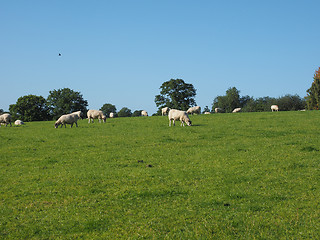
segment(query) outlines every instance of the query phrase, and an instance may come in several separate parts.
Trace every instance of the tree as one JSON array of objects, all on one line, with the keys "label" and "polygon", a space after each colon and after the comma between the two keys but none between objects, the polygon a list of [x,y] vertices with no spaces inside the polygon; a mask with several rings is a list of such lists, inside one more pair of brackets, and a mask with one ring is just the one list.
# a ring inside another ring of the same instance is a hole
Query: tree
[{"label": "tree", "polygon": [[307,91],[307,96],[305,97],[306,101],[307,107],[309,110],[313,109],[317,109],[318,111],[320,104],[320,66],[319,69],[315,71],[314,78],[313,78],[314,80],[311,86]]},{"label": "tree", "polygon": [[88,101],[83,99],[82,94],[79,92],[74,91],[68,88],[64,88],[62,89],[55,90],[48,92],[50,93],[47,99],[49,108],[50,108],[50,114],[54,117],[52,118],[56,119],[62,115],[77,111],[81,111],[84,113],[87,111]]},{"label": "tree", "polygon": [[238,90],[234,87],[227,89],[225,96],[219,96],[215,98],[212,107],[213,112],[214,110],[214,108],[220,108],[225,110],[225,112],[229,113],[233,111],[236,108],[242,107],[243,103],[240,98],[240,91]]},{"label": "tree", "polygon": [[126,107],[124,107],[118,112],[118,116],[121,117],[131,117],[132,113],[130,109]]},{"label": "tree", "polygon": [[116,109],[115,105],[109,104],[111,103],[107,103],[103,105],[100,109],[108,118],[111,112],[115,114],[116,113]]},{"label": "tree", "polygon": [[202,113],[209,112],[210,112],[210,110],[208,106],[204,106],[206,107],[204,108]]},{"label": "tree", "polygon": [[16,103],[9,106],[9,110],[14,119],[19,119],[27,122],[36,121],[49,120],[50,116],[49,115],[49,108],[48,108],[46,99],[41,96],[31,95],[27,95],[22,97],[19,97]]},{"label": "tree", "polygon": [[165,82],[161,85],[160,90],[161,88],[160,95],[155,95],[155,101],[156,105],[158,108],[158,114],[161,114],[161,110],[163,107],[167,107],[175,109],[186,110],[190,107],[196,105],[195,99],[194,99],[196,95],[196,90],[192,84],[185,83],[184,80],[180,79],[172,79],[170,80]]},{"label": "tree", "polygon": [[132,117],[137,117],[141,116],[141,112],[144,110],[135,110],[132,115]]}]

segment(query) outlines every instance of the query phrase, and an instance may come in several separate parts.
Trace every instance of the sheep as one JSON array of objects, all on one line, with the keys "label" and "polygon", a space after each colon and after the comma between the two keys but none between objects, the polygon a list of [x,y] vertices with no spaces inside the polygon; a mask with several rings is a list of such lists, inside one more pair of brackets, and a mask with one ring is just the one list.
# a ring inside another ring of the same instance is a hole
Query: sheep
[{"label": "sheep", "polygon": [[101,119],[104,121],[102,122],[106,122],[106,117],[101,110],[90,110],[87,112],[87,116],[89,120],[88,123],[92,122],[93,124],[94,120],[95,119],[99,119],[99,123],[101,123]]},{"label": "sheep", "polygon": [[279,109],[278,105],[272,105],[271,107],[272,113],[274,111],[278,111]]},{"label": "sheep", "polygon": [[192,107],[187,110],[187,114],[192,114],[196,113],[197,114],[201,114],[201,110],[200,106],[196,106]]},{"label": "sheep", "polygon": [[12,125],[11,123],[12,119],[12,118],[10,114],[6,113],[1,115],[0,116],[0,123],[5,125],[7,128],[7,126],[9,123],[11,127]]},{"label": "sheep", "polygon": [[147,111],[143,110],[141,112],[141,116],[148,116],[148,115]]},{"label": "sheep", "polygon": [[59,128],[58,127],[61,123],[61,129],[64,124],[66,129],[66,124],[71,124],[71,129],[74,123],[76,124],[76,127],[78,127],[77,122],[79,118],[78,114],[71,113],[71,114],[62,115],[55,123],[55,128]]},{"label": "sheep", "polygon": [[169,107],[165,107],[163,108],[162,109],[162,116],[167,115],[170,110],[170,108]]},{"label": "sheep", "polygon": [[13,123],[16,125],[24,125],[24,122],[20,120],[17,120]]},{"label": "sheep", "polygon": [[185,122],[189,127],[192,124],[189,118],[187,113],[184,111],[177,110],[175,109],[171,109],[169,112],[168,116],[169,120],[169,126],[171,126],[171,120],[173,120],[173,124],[175,127],[175,120],[180,120],[181,122],[181,126],[185,126],[184,125]]},{"label": "sheep", "polygon": [[241,111],[241,108],[235,108],[232,112],[232,113],[236,113]]},{"label": "sheep", "polygon": [[209,112],[204,112],[204,114],[212,114]]},{"label": "sheep", "polygon": [[110,118],[114,118],[114,113],[112,111],[109,115]]}]

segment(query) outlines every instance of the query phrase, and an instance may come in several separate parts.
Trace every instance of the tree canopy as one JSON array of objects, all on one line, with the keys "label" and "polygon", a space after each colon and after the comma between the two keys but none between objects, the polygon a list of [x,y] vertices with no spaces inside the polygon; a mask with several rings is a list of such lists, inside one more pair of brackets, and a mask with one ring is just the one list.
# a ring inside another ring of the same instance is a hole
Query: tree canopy
[{"label": "tree canopy", "polygon": [[48,108],[46,99],[41,96],[32,95],[28,95],[18,98],[18,99],[16,103],[9,106],[9,110],[14,119],[19,119],[27,122],[34,121],[49,120],[49,108]]},{"label": "tree canopy", "polygon": [[185,83],[184,80],[180,79],[172,79],[170,80],[165,82],[161,85],[160,90],[161,88],[160,94],[155,96],[155,101],[156,105],[159,109],[158,112],[161,113],[161,108],[166,107],[183,110],[187,110],[190,107],[196,105],[195,98],[196,94],[196,90],[192,84]]},{"label": "tree canopy", "polygon": [[111,112],[115,114],[116,114],[116,106],[109,103],[107,103],[103,105],[100,109],[108,118]]},{"label": "tree canopy", "polygon": [[313,81],[311,86],[307,91],[306,101],[307,107],[309,110],[313,109],[317,109],[318,111],[320,104],[320,66],[319,69],[315,71],[314,77],[314,81]]},{"label": "tree canopy", "polygon": [[49,91],[49,95],[47,99],[48,105],[50,109],[50,113],[53,117],[55,119],[64,114],[66,114],[77,111],[82,111],[84,114],[87,110],[88,103],[87,100],[84,100],[81,93],[79,92],[74,91],[68,88],[62,88],[64,89],[52,90],[54,91]]}]

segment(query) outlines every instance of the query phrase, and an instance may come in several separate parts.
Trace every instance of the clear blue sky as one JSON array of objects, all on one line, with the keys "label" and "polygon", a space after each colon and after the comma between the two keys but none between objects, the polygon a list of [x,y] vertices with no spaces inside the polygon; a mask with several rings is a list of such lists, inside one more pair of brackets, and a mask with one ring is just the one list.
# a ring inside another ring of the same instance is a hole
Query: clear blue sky
[{"label": "clear blue sky", "polygon": [[242,96],[247,95],[255,98],[268,96],[279,97],[288,94],[297,94],[304,97],[313,80],[314,73],[320,65],[320,42],[319,19],[320,0],[271,0],[267,1],[253,0],[200,1],[188,0],[85,0],[57,0],[53,1],[33,0],[28,1],[22,0],[8,1],[0,0],[0,27],[1,31],[0,44],[0,108],[6,110],[22,96],[33,94],[47,98],[50,90],[68,87],[81,93],[88,102],[91,109],[99,109],[105,103],[115,104],[118,111],[125,106],[132,110],[145,109],[151,114],[157,110],[154,100],[162,83],[171,79],[182,78],[185,82],[193,84],[197,90],[196,103],[203,108],[207,105],[211,108],[213,100],[216,96],[223,95],[229,87],[236,87]]}]

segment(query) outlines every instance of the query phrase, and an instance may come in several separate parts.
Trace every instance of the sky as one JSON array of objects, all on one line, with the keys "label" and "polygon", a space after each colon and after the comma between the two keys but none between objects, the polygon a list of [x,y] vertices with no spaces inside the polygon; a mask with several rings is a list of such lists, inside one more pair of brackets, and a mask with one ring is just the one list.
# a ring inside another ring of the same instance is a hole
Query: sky
[{"label": "sky", "polygon": [[227,88],[236,87],[242,96],[259,97],[280,97],[288,94],[306,96],[306,91],[311,85],[315,71],[320,67],[320,43],[319,18],[320,0],[271,0],[267,1],[253,0],[201,0],[197,1],[191,0],[67,0],[44,1],[40,0],[18,0],[12,1],[0,0],[0,90],[0,109],[7,111],[10,104],[15,104],[19,97],[31,94],[47,98],[50,91],[67,88],[81,93],[84,99],[88,101],[88,109],[100,109],[106,102],[115,105],[118,111],[124,107],[134,110],[146,110],[150,115],[158,111],[154,101],[156,95],[160,94],[160,86],[171,79],[182,79],[187,83],[193,84],[197,92],[195,99],[197,104],[203,108],[208,105],[211,110],[214,97],[225,95]]}]

